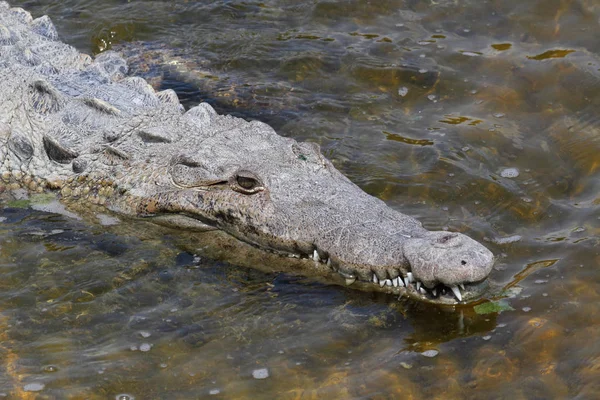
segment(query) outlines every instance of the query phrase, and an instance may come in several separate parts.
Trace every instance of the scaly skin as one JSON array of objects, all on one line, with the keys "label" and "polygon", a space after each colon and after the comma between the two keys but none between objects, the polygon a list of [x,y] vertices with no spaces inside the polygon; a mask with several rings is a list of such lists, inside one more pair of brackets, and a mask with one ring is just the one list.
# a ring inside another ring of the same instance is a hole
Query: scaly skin
[{"label": "scaly skin", "polygon": [[360,280],[359,287],[374,287],[442,303],[452,303],[461,298],[459,286],[466,284],[468,292],[486,279],[492,268],[494,257],[488,249],[463,234],[427,231],[417,220],[389,208],[380,200],[365,193],[334,168],[314,143],[301,143],[279,136],[266,124],[216,114],[206,102],[185,112],[173,91],[155,92],[142,78],[126,77],[127,65],[117,53],[107,52],[93,60],[58,40],[55,28],[47,16],[33,20],[29,13],[0,1],[0,173],[5,186],[36,191],[54,190],[64,202],[95,203],[122,215],[149,219],[157,223],[192,230],[221,230],[242,241],[280,254],[312,258],[320,262],[318,269],[326,268],[339,273],[349,283]]}]

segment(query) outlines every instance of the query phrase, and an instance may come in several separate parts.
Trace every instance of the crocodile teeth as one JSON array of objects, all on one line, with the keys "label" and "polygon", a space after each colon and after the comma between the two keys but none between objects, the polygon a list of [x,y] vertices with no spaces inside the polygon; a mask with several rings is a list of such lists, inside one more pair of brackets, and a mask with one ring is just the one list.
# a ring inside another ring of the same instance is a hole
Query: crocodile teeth
[{"label": "crocodile teeth", "polygon": [[437,297],[437,289],[435,288],[433,289],[432,290],[432,295],[435,297]]},{"label": "crocodile teeth", "polygon": [[392,283],[394,287],[398,287],[399,283],[398,282],[399,278],[397,277],[393,279],[392,278]]},{"label": "crocodile teeth", "polygon": [[422,294],[426,294],[427,292],[425,288],[421,287],[417,290]]},{"label": "crocodile teeth", "polygon": [[413,276],[414,275],[410,272],[407,273],[407,279],[406,277],[407,283],[412,283],[414,281]]},{"label": "crocodile teeth", "polygon": [[462,289],[464,292],[465,288],[464,283],[463,285],[462,283],[458,285],[460,289]]},{"label": "crocodile teeth", "polygon": [[356,281],[356,278],[346,278],[345,281],[346,285],[350,286],[351,285]]},{"label": "crocodile teeth", "polygon": [[458,301],[462,301],[462,297],[459,288],[455,285],[451,286],[450,287],[450,288],[458,300]]},{"label": "crocodile teeth", "polygon": [[386,286],[392,286],[392,281],[390,279],[386,279],[384,282]]},{"label": "crocodile teeth", "polygon": [[313,260],[317,262],[321,261],[320,260],[317,250],[314,250],[313,256]]},{"label": "crocodile teeth", "polygon": [[379,281],[380,288],[381,287],[382,287],[386,284],[386,280],[383,279]]},{"label": "crocodile teeth", "polygon": [[373,274],[373,283],[377,284],[378,282],[379,284],[379,281],[376,275],[377,274]]},{"label": "crocodile teeth", "polygon": [[329,267],[331,267],[331,259],[329,258],[328,257],[326,265]]},{"label": "crocodile teeth", "polygon": [[405,285],[404,281],[401,276],[398,276],[397,278],[399,286],[404,287]]},{"label": "crocodile teeth", "polygon": [[416,284],[416,288],[418,292],[421,287],[421,282],[417,281]]}]

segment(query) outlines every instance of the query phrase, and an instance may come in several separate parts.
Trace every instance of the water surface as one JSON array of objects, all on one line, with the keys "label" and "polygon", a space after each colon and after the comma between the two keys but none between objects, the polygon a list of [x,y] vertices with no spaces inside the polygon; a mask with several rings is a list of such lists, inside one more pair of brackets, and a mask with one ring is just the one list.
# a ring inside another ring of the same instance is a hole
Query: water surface
[{"label": "water surface", "polygon": [[0,392],[11,398],[103,399],[108,398],[224,398],[287,399],[350,398],[365,399],[428,398],[586,399],[600,397],[600,123],[600,43],[597,39],[600,7],[596,1],[356,1],[243,1],[191,2],[70,0],[66,1],[12,1],[37,15],[50,14],[63,40],[92,55],[116,47],[132,60],[132,72],[145,77],[157,88],[174,88],[188,107],[207,100],[219,111],[268,122],[282,135],[317,143],[338,168],[366,191],[422,221],[427,228],[458,230],[484,242],[499,258],[491,277],[498,290],[492,307],[464,306],[445,308],[315,282],[310,279],[243,268],[181,248],[182,237],[144,234],[134,221],[107,227],[55,213],[23,208],[27,202],[2,202],[0,217]]}]

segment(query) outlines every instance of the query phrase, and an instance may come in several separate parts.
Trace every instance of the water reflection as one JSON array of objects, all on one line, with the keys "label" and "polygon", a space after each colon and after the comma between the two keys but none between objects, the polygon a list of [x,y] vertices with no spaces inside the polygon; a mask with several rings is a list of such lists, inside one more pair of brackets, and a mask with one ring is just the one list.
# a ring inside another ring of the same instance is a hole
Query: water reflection
[{"label": "water reflection", "polygon": [[596,398],[600,390],[599,294],[600,180],[600,148],[597,113],[600,85],[600,44],[596,37],[600,8],[594,1],[514,1],[464,2],[447,1],[245,2],[98,2],[71,0],[60,2],[19,2],[37,15],[50,13],[62,37],[83,51],[96,53],[114,46],[124,51],[136,72],[158,88],[173,87],[188,106],[206,100],[220,111],[268,122],[284,135],[320,143],[326,155],[351,179],[392,206],[421,219],[427,228],[459,230],[485,242],[500,257],[491,278],[500,291],[490,302],[450,309],[402,300],[261,269],[244,269],[215,255],[183,236],[140,234],[136,223],[105,226],[3,204],[0,216],[0,370],[0,392],[19,398],[114,398],[118,396],[188,398],[442,398],[575,398]]}]

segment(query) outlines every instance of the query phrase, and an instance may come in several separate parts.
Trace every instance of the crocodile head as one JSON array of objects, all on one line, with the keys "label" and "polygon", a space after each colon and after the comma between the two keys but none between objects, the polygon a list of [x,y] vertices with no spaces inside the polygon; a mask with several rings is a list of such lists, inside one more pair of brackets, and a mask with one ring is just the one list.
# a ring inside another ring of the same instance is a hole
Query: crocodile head
[{"label": "crocodile head", "polygon": [[205,103],[185,113],[196,117],[198,126],[220,126],[211,135],[198,138],[191,134],[169,147],[162,147],[155,159],[166,156],[164,170],[142,184],[136,179],[130,194],[134,194],[138,214],[147,216],[160,223],[178,227],[219,229],[260,248],[292,256],[316,260],[342,275],[350,284],[356,280],[369,283],[379,290],[401,292],[406,291],[431,301],[450,302],[461,300],[486,278],[491,270],[494,258],[491,252],[479,243],[460,233],[428,231],[415,219],[390,208],[382,201],[367,194],[338,171],[314,143],[302,143],[278,135],[266,124],[219,116]]}]

